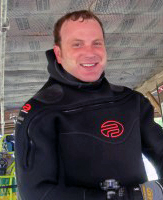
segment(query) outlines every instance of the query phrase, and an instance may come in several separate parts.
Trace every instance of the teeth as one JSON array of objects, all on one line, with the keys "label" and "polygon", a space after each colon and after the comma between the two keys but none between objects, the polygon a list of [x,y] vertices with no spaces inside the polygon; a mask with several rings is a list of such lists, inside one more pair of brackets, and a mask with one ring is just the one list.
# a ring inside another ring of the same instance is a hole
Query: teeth
[{"label": "teeth", "polygon": [[82,64],[82,66],[89,67],[90,66],[94,66],[96,64]]}]

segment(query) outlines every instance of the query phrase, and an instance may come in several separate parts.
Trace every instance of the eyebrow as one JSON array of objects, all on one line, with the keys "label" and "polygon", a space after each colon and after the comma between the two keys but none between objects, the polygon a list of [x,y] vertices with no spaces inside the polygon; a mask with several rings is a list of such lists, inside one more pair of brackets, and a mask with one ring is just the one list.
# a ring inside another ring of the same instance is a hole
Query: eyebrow
[{"label": "eyebrow", "polygon": [[99,41],[104,42],[104,40],[102,39],[97,39],[93,41]]},{"label": "eyebrow", "polygon": [[78,41],[83,42],[85,40],[79,39],[74,39],[71,41]]},{"label": "eyebrow", "polygon": [[[81,39],[73,39],[72,42],[76,41],[83,42],[85,41]],[[104,42],[104,40],[102,39],[95,39],[94,41],[93,39],[93,43],[95,41],[99,41]]]}]

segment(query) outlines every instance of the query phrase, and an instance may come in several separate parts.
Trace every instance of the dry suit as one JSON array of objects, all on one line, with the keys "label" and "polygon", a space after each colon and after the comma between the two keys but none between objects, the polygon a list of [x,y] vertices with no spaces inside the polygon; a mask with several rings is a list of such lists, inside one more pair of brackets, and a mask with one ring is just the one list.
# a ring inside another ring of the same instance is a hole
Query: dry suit
[{"label": "dry suit", "polygon": [[147,99],[141,94],[126,87],[112,85],[107,80],[103,73],[98,81],[90,83],[80,81],[68,73],[59,65],[55,59],[54,53],[51,50],[47,52],[47,57],[49,61],[48,68],[50,75],[49,79],[43,87],[28,101],[21,108],[16,127],[16,142],[15,146],[16,160],[16,173],[19,190],[22,200],[104,200],[107,194],[100,188],[99,184],[107,179],[116,179],[122,186],[129,187],[136,186],[147,181],[147,177],[142,157],[142,153],[153,163],[160,178],[163,176],[163,132],[161,127],[153,121],[153,108]]}]

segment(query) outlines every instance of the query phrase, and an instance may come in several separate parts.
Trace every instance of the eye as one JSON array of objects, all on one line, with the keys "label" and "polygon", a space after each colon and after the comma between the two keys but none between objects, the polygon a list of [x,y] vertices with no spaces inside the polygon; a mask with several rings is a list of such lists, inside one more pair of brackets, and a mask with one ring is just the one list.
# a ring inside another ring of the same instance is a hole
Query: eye
[{"label": "eye", "polygon": [[94,46],[99,47],[100,47],[104,44],[103,43],[99,41],[95,41],[94,44]]},{"label": "eye", "polygon": [[77,43],[73,43],[72,45],[74,48],[78,48],[82,46],[82,44],[78,42]]}]

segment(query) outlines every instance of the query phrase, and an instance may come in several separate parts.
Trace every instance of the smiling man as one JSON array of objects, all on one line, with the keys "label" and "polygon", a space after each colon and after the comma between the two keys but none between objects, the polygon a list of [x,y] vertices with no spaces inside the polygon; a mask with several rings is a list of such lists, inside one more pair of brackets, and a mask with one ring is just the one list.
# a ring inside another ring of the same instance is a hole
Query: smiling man
[{"label": "smiling man", "polygon": [[103,200],[107,199],[126,200],[144,200],[148,199],[159,200],[163,199],[162,185],[162,180],[148,182],[142,157],[142,152],[155,165],[159,178],[163,178],[163,133],[161,127],[153,121],[153,108],[148,100],[141,94],[126,87],[111,85],[105,77],[104,71],[106,64],[107,57],[104,39],[104,33],[101,21],[90,11],[82,10],[66,14],[55,23],[54,35],[55,41],[54,49],[47,51],[46,54],[49,62],[48,69],[50,75],[49,79],[42,89],[35,94],[22,108],[17,122],[15,147],[17,183],[22,200]]}]

